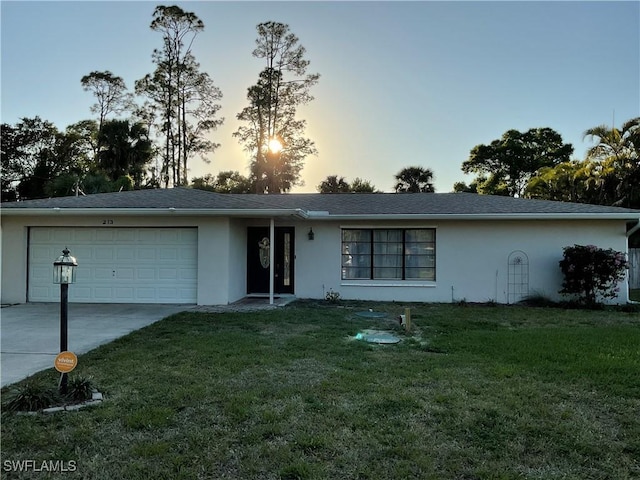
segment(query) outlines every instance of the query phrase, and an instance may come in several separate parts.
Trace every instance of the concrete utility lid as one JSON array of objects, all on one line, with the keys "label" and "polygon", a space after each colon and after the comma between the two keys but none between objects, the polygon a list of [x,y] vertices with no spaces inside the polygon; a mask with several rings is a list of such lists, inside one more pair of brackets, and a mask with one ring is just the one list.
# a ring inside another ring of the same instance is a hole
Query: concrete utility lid
[{"label": "concrete utility lid", "polygon": [[361,340],[365,341],[369,343],[386,344],[395,344],[400,342],[400,339],[391,333],[390,332],[374,330],[365,330],[358,333],[355,337],[356,340]]},{"label": "concrete utility lid", "polygon": [[356,312],[356,316],[367,318],[385,318],[388,314],[384,312],[376,312],[370,309],[370,310],[366,311]]}]

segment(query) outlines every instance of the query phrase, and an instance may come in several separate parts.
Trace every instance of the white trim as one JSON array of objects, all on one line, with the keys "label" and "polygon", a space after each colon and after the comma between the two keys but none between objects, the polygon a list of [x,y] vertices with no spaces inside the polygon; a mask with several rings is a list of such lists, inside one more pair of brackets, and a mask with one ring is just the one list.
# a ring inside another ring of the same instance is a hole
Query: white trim
[{"label": "white trim", "polygon": [[53,208],[3,208],[1,212],[3,216],[55,216],[66,215],[73,216],[110,215],[133,216],[208,216],[217,217],[221,216],[230,217],[286,217],[291,216],[305,219],[309,217],[303,209],[184,209],[171,207],[163,208],[67,208],[55,207]]},{"label": "white trim", "polygon": [[371,280],[370,283],[366,281],[363,280],[359,281],[342,281],[340,286],[368,287],[412,287],[429,288],[433,288],[437,287],[436,282],[417,282],[409,280],[400,282],[388,283],[388,281],[382,280]]},{"label": "white trim", "polygon": [[638,221],[639,222],[626,233],[627,237],[629,237],[633,235],[634,233],[640,229],[640,219],[639,217]]},{"label": "white trim", "polygon": [[497,214],[386,214],[346,215],[332,215],[325,217],[313,217],[314,220],[321,221],[359,221],[363,220],[378,221],[401,221],[405,220],[412,221],[458,220],[572,220],[637,220],[637,216],[633,216],[635,212],[627,213],[604,213],[519,213]]},{"label": "white trim", "polygon": [[270,220],[269,234],[270,238],[269,258],[270,264],[269,273],[270,277],[269,282],[269,301],[270,305],[274,305],[275,275],[275,265],[274,267],[275,259],[275,221],[273,217]]},{"label": "white trim", "polygon": [[240,218],[245,217],[285,217],[290,216],[305,219],[336,221],[404,221],[467,220],[625,220],[631,221],[639,219],[636,212],[615,213],[611,212],[569,213],[527,213],[443,214],[354,214],[322,215],[312,214],[300,208],[288,209],[187,209],[170,207],[154,208],[77,208],[52,207],[54,208],[1,208],[1,214],[5,216],[66,215],[72,216],[105,215],[140,216],[208,216],[212,217],[223,216]]},{"label": "white trim", "polygon": [[414,230],[425,229],[432,229],[437,230],[440,226],[437,224],[405,224],[407,223],[396,224],[391,220],[387,220],[387,221],[374,224],[373,223],[359,224],[340,224],[340,229],[375,229],[379,230],[394,229]]}]

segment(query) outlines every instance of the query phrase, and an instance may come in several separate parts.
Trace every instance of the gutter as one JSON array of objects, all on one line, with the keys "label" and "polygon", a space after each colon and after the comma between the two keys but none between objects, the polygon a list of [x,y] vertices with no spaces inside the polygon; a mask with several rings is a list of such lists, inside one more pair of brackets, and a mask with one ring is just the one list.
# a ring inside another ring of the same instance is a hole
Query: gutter
[{"label": "gutter", "polygon": [[[411,220],[462,220],[466,221],[479,220],[628,220],[636,220],[636,217],[631,217],[626,213],[521,213],[499,214],[402,214],[398,215],[390,214],[344,214],[332,215],[327,212],[316,212],[310,211],[306,218],[316,220],[335,220],[344,221],[367,220],[393,221],[396,220],[404,221]],[[633,230],[636,230],[637,225]]]},{"label": "gutter", "polygon": [[629,230],[626,234],[627,238],[628,238],[632,235],[637,231],[640,230],[640,217],[637,221],[636,225]]},{"label": "gutter", "polygon": [[306,220],[329,221],[355,221],[359,220],[372,221],[422,221],[445,220],[477,221],[486,220],[634,220],[639,222],[627,233],[628,237],[640,228],[640,219],[627,213],[540,213],[476,214],[332,214],[327,211],[309,211],[299,208],[281,209],[277,208],[257,209],[210,209],[202,208],[196,209],[165,207],[141,208],[69,208],[55,207],[53,208],[3,208],[0,212],[0,216],[53,216],[57,215],[74,216],[107,215],[134,216],[164,216],[168,215],[183,216],[237,217],[295,217]]},{"label": "gutter", "polygon": [[55,208],[12,208],[2,209],[1,216],[55,216],[59,215],[74,216],[108,215],[131,216],[164,216],[168,215],[183,216],[237,217],[276,217],[291,216],[305,219],[309,217],[303,209],[187,209],[170,207],[165,208],[69,208],[53,207]]}]

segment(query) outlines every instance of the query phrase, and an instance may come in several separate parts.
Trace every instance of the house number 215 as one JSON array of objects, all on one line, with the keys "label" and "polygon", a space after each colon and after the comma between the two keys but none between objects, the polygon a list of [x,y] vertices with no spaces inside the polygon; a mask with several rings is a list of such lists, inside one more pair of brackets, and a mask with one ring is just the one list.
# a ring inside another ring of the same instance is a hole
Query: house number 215
[{"label": "house number 215", "polygon": [[112,219],[103,219],[102,222],[103,225],[112,225],[114,224],[114,220]]}]

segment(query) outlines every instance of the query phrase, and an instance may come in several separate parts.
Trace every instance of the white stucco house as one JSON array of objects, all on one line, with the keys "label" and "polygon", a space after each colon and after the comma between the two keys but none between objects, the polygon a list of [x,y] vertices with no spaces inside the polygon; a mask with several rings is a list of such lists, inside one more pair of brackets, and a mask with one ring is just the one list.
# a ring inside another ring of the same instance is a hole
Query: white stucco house
[{"label": "white stucco house", "polygon": [[[559,300],[562,277],[558,264],[564,247],[578,243],[627,251],[627,237],[640,228],[640,210],[460,193],[432,194],[312,194],[246,195],[218,194],[184,187],[57,198],[1,204],[1,303],[58,302],[59,290],[52,280],[52,264],[66,246],[78,260],[77,281],[69,290],[70,302],[113,303],[172,303],[205,305],[228,304],[252,294],[272,298],[285,294],[305,298],[322,298],[332,289],[345,299],[444,302],[458,301],[512,303],[537,293]],[[628,285],[623,282],[618,302],[628,301]]]}]

